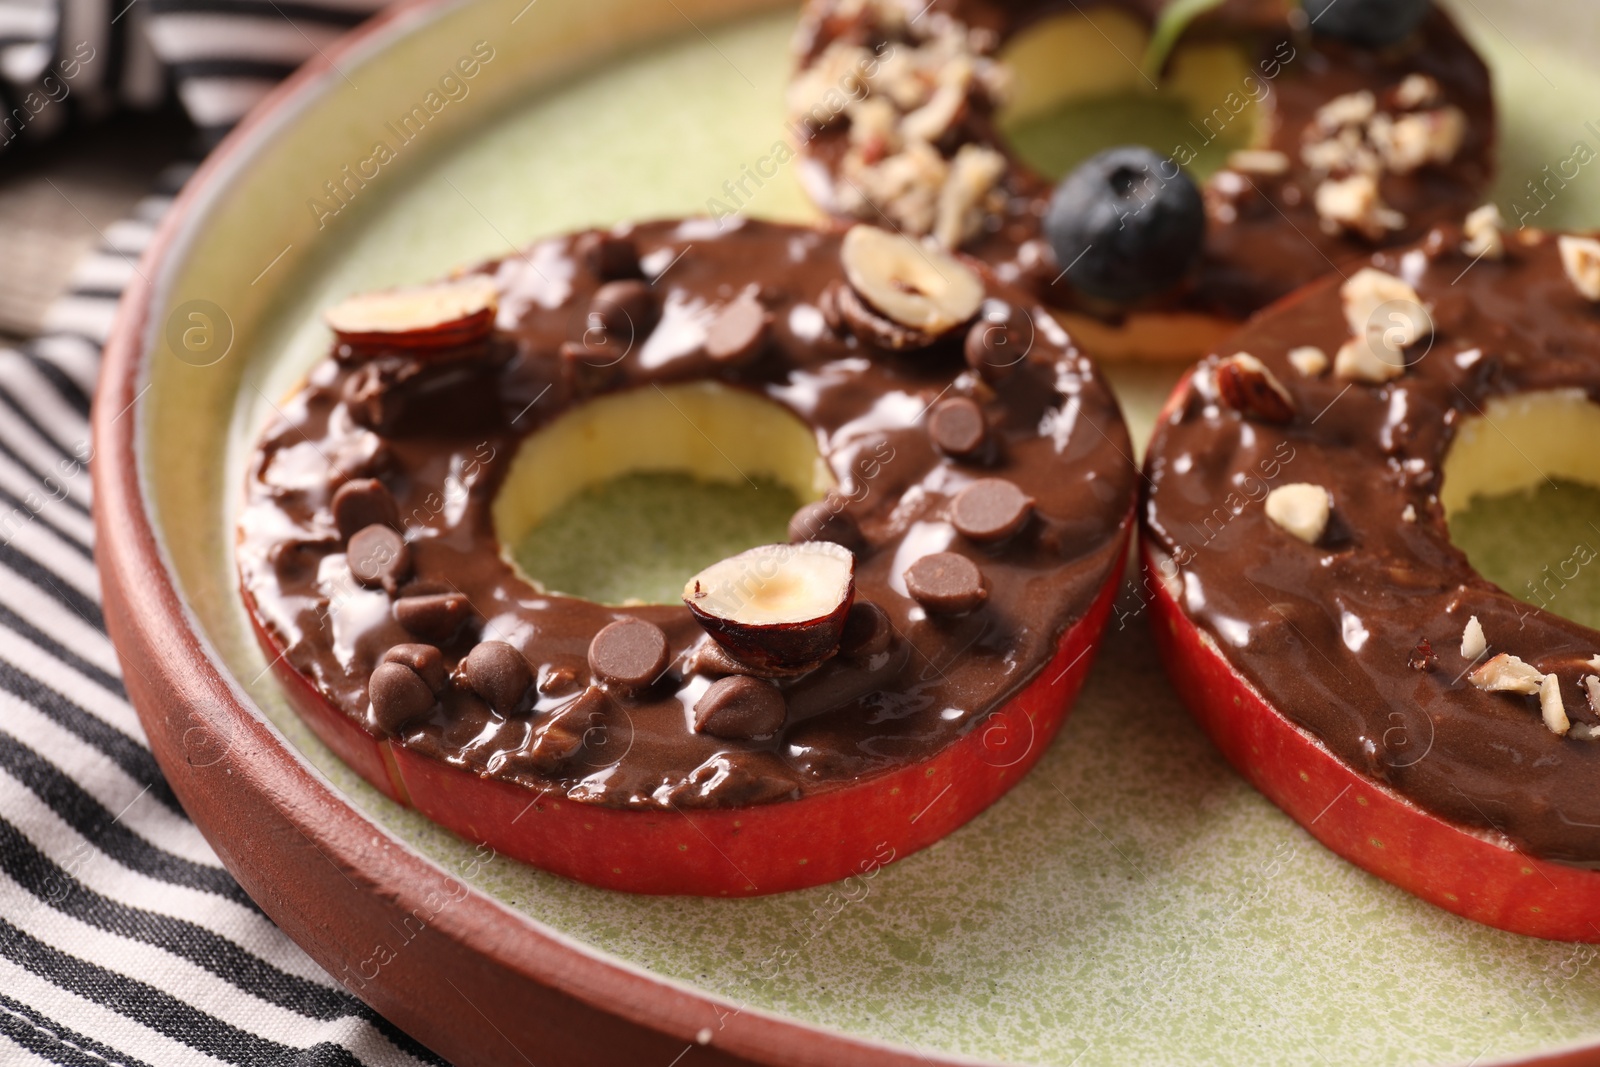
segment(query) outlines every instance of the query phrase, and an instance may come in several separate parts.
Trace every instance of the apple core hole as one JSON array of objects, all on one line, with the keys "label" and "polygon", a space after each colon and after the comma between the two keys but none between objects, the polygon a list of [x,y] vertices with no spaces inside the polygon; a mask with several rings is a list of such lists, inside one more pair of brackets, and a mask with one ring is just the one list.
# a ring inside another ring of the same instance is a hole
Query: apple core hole
[{"label": "apple core hole", "polygon": [[1009,40],[998,56],[1013,72],[1012,94],[997,123],[1017,157],[1052,181],[1059,180],[1087,158],[1109,147],[1142,144],[1175,159],[1198,182],[1222,167],[1231,151],[1255,146],[1264,129],[1260,103],[1269,79],[1252,65],[1242,43],[1213,40],[1179,42],[1161,79],[1147,78],[1138,65],[1151,40],[1147,28],[1133,16],[1105,5],[1085,11],[1070,11],[1044,17]]},{"label": "apple core hole", "polygon": [[1587,626],[1600,629],[1600,460],[1600,408],[1579,389],[1533,392],[1495,399],[1460,423],[1444,463],[1440,497],[1452,541],[1483,576],[1529,604]]},{"label": "apple core hole", "polygon": [[685,581],[711,563],[757,545],[786,541],[788,519],[800,505],[822,498],[837,483],[819,451],[816,433],[786,407],[751,392],[711,381],[635,389],[598,398],[568,411],[522,440],[491,508],[502,556],[534,588],[608,604],[678,603]]}]

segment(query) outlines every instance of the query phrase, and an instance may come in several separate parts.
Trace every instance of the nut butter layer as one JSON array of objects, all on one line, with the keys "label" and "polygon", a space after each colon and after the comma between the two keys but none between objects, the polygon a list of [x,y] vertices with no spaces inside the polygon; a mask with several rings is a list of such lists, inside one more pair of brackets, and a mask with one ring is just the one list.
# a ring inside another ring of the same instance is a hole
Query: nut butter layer
[{"label": "nut butter layer", "polygon": [[[1261,118],[1256,141],[1203,184],[1207,231],[1199,260],[1175,287],[1130,304],[1113,306],[1074,291],[1042,234],[1052,185],[1011,151],[996,122],[1009,94],[1010,72],[996,56],[1007,41],[1065,6],[1050,0],[1017,3],[990,0],[811,0],[796,43],[800,66],[788,102],[809,192],[824,209],[842,218],[892,219],[897,227],[975,255],[1052,304],[1116,321],[1130,312],[1186,311],[1238,320],[1319,276],[1333,263],[1421,238],[1434,223],[1459,218],[1479,203],[1492,175],[1495,123],[1488,70],[1443,11],[1435,8],[1398,42],[1375,46],[1291,29],[1291,4],[1237,0],[1199,18],[1187,31],[1188,40],[1238,40],[1252,60],[1251,75],[1215,100],[1197,100],[1199,144],[1256,100]],[[1101,0],[1153,26],[1166,0]],[[1195,155],[1193,147],[1155,145],[1183,166]]]},{"label": "nut butter layer", "polygon": [[[1100,376],[1030,297],[941,252],[877,230],[836,234],[752,221],[657,223],[548,241],[444,283],[330,315],[341,341],[258,441],[237,538],[242,589],[265,638],[330,704],[370,734],[471,772],[613,808],[736,807],[819,793],[928,757],[964,735],[1040,671],[1110,577],[1130,525],[1135,477],[1121,414]],[[796,514],[790,544],[758,561],[831,587],[812,591],[820,619],[790,626],[779,611],[753,620],[711,602],[725,574],[703,571],[678,605],[607,606],[536,587],[505,559],[490,509],[522,440],[589,400],[709,380],[773,401],[809,426],[837,487]]]},{"label": "nut butter layer", "polygon": [[[1545,860],[1600,867],[1600,633],[1519,601],[1479,575],[1448,537],[1443,468],[1453,446],[1473,431],[1486,441],[1468,471],[1494,491],[1494,451],[1520,447],[1474,419],[1512,403],[1551,402],[1587,409],[1600,395],[1600,243],[1533,231],[1501,234],[1491,208],[1459,226],[1437,226],[1418,246],[1374,255],[1367,266],[1316,284],[1254,320],[1221,352],[1200,363],[1172,401],[1149,450],[1143,524],[1165,584],[1222,655],[1282,714],[1320,739],[1338,759],[1434,814]],[[1452,456],[1452,478],[1468,478]]]}]

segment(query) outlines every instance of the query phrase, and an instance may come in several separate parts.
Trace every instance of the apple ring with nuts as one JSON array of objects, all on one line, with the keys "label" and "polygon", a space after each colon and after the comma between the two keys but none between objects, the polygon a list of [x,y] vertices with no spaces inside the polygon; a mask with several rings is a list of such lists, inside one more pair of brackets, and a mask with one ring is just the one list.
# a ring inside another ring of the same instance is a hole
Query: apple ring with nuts
[{"label": "apple ring with nuts", "polygon": [[1190,372],[1168,402],[1146,459],[1148,487],[1142,510],[1145,581],[1155,635],[1174,686],[1230,762],[1274,802],[1336,853],[1437,906],[1500,929],[1560,940],[1600,942],[1600,632],[1515,597],[1480,574],[1452,540],[1447,520],[1476,498],[1567,481],[1600,486],[1594,448],[1600,423],[1600,241],[1585,235],[1501,231],[1480,212],[1463,225],[1438,226],[1418,245],[1377,255],[1342,278],[1335,274],[1265,312]]},{"label": "apple ring with nuts", "polygon": [[[803,184],[814,201],[833,217],[885,225],[972,254],[1058,311],[1077,342],[1098,358],[1197,358],[1255,311],[1320,276],[1332,264],[1417,240],[1435,223],[1458,219],[1482,201],[1494,172],[1495,117],[1488,71],[1446,13],[1429,0],[1171,3],[1167,0],[1106,0],[1067,5],[1034,0],[810,0],[804,8],[787,108]],[[1102,137],[1106,119],[1083,118],[1081,133],[1054,116],[1115,108],[1136,100],[1165,102],[1185,120],[1130,135],[1147,141],[1092,154],[1073,142]],[[1058,184],[1045,175],[1076,164]]]},{"label": "apple ring with nuts", "polygon": [[[1107,618],[1132,528],[1136,478],[1126,429],[1107,385],[1044,309],[967,258],[870,226],[839,233],[752,221],[688,220],[559,237],[434,285],[357,297],[328,311],[336,345],[258,439],[237,529],[240,584],[263,647],[303,718],[347,764],[394,800],[502,853],[591,884],[627,891],[737,896],[795,889],[865,872],[947,835],[1012,787],[1045,750],[1081,685]],[[691,567],[666,599],[604,603],[546,585],[519,566],[514,546],[589,491],[641,473],[673,474],[794,495],[786,538]]]}]

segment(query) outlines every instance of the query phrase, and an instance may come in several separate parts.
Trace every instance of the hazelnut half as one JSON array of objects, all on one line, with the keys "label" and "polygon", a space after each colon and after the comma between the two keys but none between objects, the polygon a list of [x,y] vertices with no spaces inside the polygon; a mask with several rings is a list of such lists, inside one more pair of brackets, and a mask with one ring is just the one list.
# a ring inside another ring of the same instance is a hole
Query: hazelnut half
[{"label": "hazelnut half", "polygon": [[900,325],[932,335],[940,335],[970,320],[977,313],[986,293],[981,279],[970,267],[939,247],[868,225],[856,225],[845,236],[841,245],[841,262],[851,287],[872,307]]}]

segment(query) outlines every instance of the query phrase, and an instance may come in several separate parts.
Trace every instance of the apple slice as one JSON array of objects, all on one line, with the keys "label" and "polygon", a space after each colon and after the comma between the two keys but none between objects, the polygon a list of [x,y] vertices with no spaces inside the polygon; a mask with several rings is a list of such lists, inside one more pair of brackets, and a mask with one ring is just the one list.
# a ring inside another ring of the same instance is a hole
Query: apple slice
[{"label": "apple slice", "polygon": [[386,795],[450,830],[523,862],[598,887],[626,892],[741,897],[802,889],[872,872],[939,840],[976,816],[1022,779],[1049,747],[1089,672],[1122,580],[1127,540],[1087,613],[1060,636],[1054,656],[1022,688],[959,738],[930,757],[874,776],[844,781],[793,800],[724,809],[643,810],[599,807],[476,774],[371,734],[332,705],[292,664],[247,597],[258,638],[299,715],[340,757]]},{"label": "apple slice", "polygon": [[1442,819],[1342,762],[1319,740],[1284,716],[1226,661],[1209,635],[1190,619],[1160,580],[1160,568],[1148,545],[1144,547],[1145,588],[1151,591],[1152,625],[1158,651],[1175,688],[1199,724],[1242,776],[1329,849],[1373,874],[1430,903],[1477,922],[1514,933],[1561,941],[1600,942],[1600,872],[1532,858],[1486,833]]},{"label": "apple slice", "polygon": [[492,329],[498,305],[498,292],[491,278],[480,274],[435,284],[378,291],[351,296],[325,312],[324,319],[342,342],[358,348],[439,349],[461,346],[485,338]]},{"label": "apple slice", "polygon": [[855,593],[853,552],[832,541],[762,545],[715,563],[691,578],[682,596],[694,617],[720,645],[741,662],[760,668],[791,670],[822,662],[836,652]]},{"label": "apple slice", "polygon": [[[1321,740],[1286,717],[1223,656],[1214,639],[1184,612],[1172,560],[1142,537],[1143,588],[1150,595],[1151,627],[1160,658],[1179,697],[1225,757],[1244,778],[1330,850],[1373,874],[1430,903],[1474,921],[1514,933],[1555,940],[1600,943],[1600,872],[1533,858],[1490,833],[1443,819],[1338,759]],[[1165,419],[1188,386],[1185,374],[1159,418]]]}]

